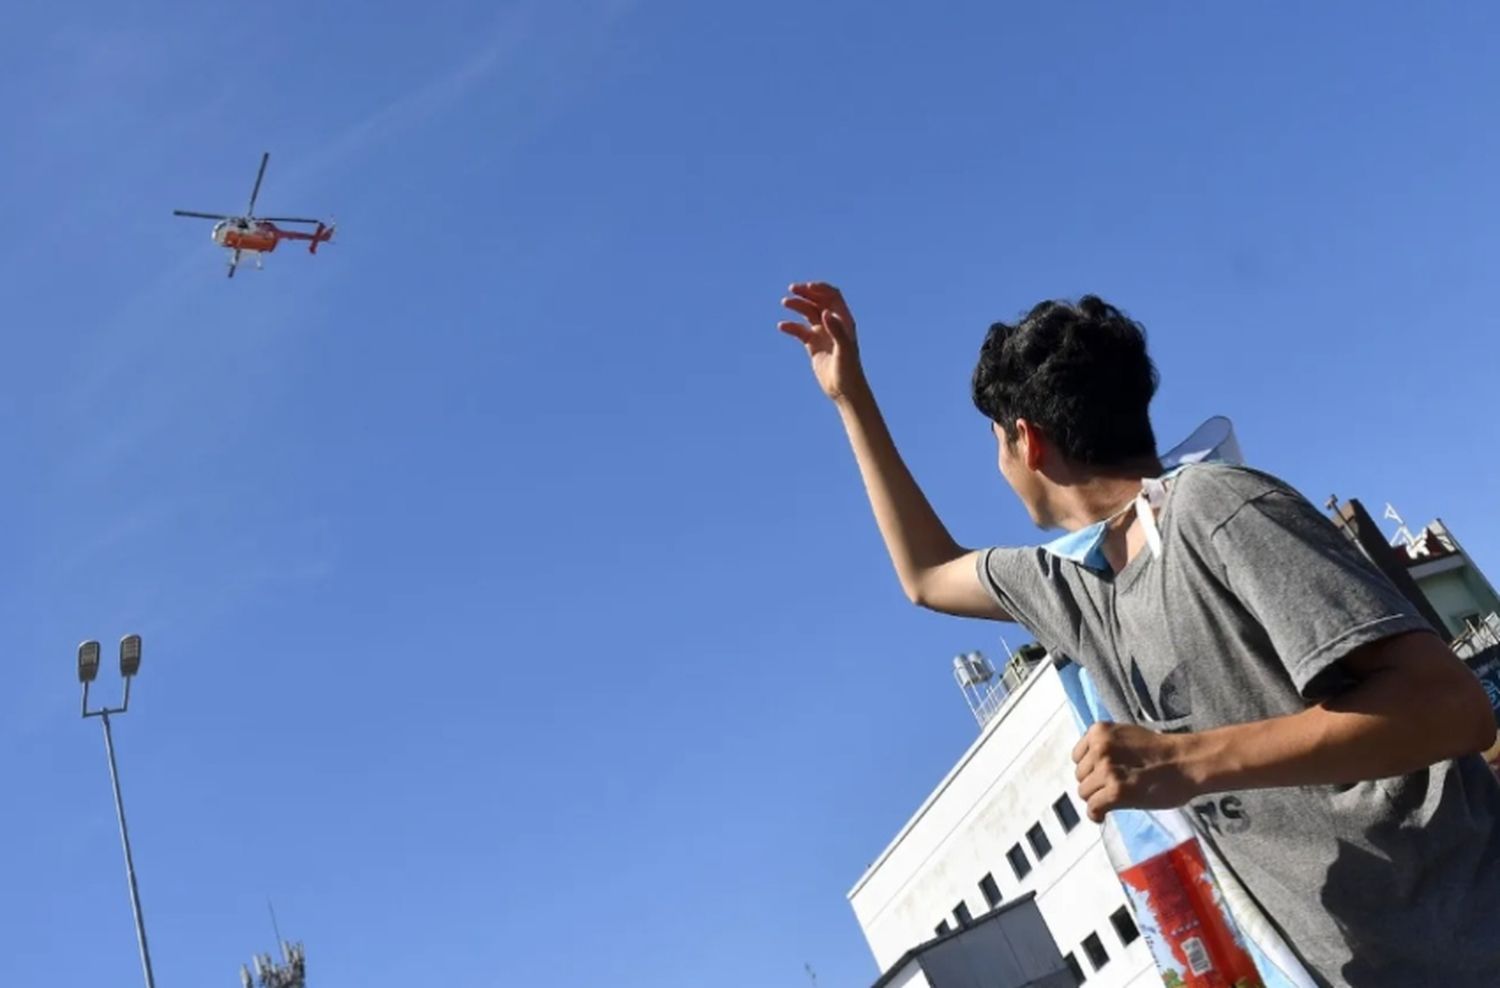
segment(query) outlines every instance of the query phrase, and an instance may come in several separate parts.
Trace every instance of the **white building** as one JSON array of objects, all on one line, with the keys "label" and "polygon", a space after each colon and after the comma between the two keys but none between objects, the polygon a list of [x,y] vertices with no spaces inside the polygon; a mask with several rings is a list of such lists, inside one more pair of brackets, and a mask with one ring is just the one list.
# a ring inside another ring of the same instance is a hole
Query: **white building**
[{"label": "white building", "polygon": [[850,902],[882,973],[889,977],[913,948],[973,922],[1000,904],[1034,892],[1041,915],[1077,983],[1106,988],[1160,985],[1160,976],[1133,921],[1124,892],[1101,843],[1100,829],[1081,815],[1071,754],[1080,735],[1053,661],[1045,659],[1012,679],[1016,687],[1007,694],[990,694],[975,709],[985,722],[977,739],[848,894]]}]

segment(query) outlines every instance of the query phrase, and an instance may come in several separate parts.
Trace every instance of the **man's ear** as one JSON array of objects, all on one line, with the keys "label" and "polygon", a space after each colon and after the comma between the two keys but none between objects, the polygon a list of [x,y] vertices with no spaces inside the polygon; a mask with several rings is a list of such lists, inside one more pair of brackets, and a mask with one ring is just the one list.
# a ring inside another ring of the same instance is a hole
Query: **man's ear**
[{"label": "man's ear", "polygon": [[1029,471],[1036,472],[1040,470],[1044,459],[1045,437],[1039,426],[1019,417],[1016,421],[1017,439],[1017,446],[1025,466]]}]

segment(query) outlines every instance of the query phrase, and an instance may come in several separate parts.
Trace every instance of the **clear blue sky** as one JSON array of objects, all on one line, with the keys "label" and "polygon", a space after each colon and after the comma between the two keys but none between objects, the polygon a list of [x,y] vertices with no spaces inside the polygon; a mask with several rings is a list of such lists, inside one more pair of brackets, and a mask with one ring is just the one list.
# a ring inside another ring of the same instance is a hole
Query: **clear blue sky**
[{"label": "clear blue sky", "polygon": [[[948,668],[959,650],[999,650],[999,628],[927,615],[905,606],[870,521],[843,439],[796,346],[773,329],[788,281],[824,277],[844,286],[860,319],[870,372],[915,472],[963,542],[1036,539],[1000,477],[965,382],[985,326],[1046,296],[1101,292],[1146,322],[1164,381],[1156,416],[1165,443],[1215,412],[1233,416],[1248,456],[1312,494],[1393,501],[1415,524],[1439,515],[1499,574],[1495,437],[1498,15],[1491,6],[986,4],[878,13],[868,4],[650,2],[119,4],[90,1],[13,10],[4,33],[1,287],[7,343],[3,411],[6,686],[0,716],[3,980],[65,986],[137,984],[136,958],[98,724],[78,720],[71,654],[80,638],[145,634],[137,701],[116,732],[160,987],[235,984],[237,964],[271,940],[264,902],[274,897],[285,932],[308,941],[315,988],[502,985],[800,988],[810,961],[825,988],[867,985],[877,974],[843,896],[974,733]],[[261,204],[268,213],[335,214],[340,238],[315,259],[290,249],[230,282],[206,227],[169,211],[238,209],[262,149],[273,155]]]}]

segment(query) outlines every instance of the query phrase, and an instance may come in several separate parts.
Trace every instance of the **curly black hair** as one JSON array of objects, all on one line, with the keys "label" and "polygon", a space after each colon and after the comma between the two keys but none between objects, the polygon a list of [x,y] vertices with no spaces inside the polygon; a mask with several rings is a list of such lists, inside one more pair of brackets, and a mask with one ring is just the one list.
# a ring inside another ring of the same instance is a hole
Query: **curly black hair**
[{"label": "curly black hair", "polygon": [[1008,441],[1014,442],[1018,417],[1038,425],[1062,454],[1076,464],[1100,467],[1126,466],[1156,456],[1156,441],[1147,411],[1159,383],[1158,373],[1147,352],[1144,327],[1098,297],[1088,294],[1074,303],[1055,301],[1040,302],[1015,325],[997,322],[991,326],[981,348],[971,385],[975,407],[1004,430]]}]

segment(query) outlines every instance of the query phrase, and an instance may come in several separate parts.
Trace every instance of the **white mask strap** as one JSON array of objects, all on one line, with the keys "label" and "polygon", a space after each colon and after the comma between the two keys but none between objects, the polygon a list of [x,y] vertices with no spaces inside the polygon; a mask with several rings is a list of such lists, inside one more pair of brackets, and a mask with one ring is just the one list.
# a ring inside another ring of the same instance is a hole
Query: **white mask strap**
[{"label": "white mask strap", "polygon": [[1137,518],[1141,525],[1148,545],[1153,555],[1159,557],[1162,551],[1162,540],[1155,516],[1155,510],[1164,504],[1166,491],[1165,483],[1159,478],[1144,479],[1141,493],[1134,502]]}]

